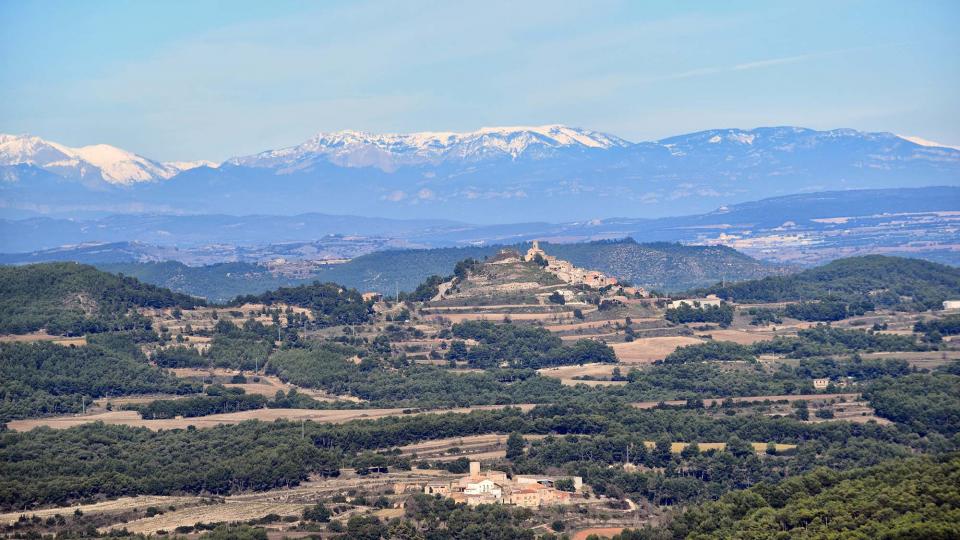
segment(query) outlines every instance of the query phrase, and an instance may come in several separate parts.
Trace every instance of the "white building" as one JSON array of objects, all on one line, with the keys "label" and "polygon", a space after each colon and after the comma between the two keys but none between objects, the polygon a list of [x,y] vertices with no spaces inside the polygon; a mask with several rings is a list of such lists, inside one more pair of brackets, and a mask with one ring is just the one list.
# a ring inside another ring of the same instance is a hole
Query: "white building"
[{"label": "white building", "polygon": [[947,300],[943,302],[943,310],[949,310],[960,309],[960,300]]},{"label": "white building", "polygon": [[491,480],[488,479],[473,483],[468,483],[463,491],[464,495],[489,495],[498,500],[502,499],[502,487]]}]

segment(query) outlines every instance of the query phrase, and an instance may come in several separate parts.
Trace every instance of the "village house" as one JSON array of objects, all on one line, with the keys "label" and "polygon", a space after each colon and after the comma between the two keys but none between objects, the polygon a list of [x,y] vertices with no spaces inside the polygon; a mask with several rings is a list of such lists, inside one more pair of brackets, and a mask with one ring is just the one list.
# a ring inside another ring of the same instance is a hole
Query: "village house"
[{"label": "village house", "polygon": [[830,378],[818,378],[813,380],[813,385],[816,390],[823,390],[827,388],[830,384]]},{"label": "village house", "polygon": [[364,302],[368,302],[372,301],[373,302],[378,302],[383,299],[383,295],[378,292],[364,292],[361,296]]}]

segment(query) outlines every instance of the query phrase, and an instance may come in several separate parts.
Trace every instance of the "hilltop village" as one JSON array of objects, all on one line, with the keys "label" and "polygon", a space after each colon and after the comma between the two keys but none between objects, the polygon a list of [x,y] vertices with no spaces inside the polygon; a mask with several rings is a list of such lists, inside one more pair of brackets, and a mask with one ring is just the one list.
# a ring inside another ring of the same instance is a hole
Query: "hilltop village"
[{"label": "hilltop village", "polygon": [[597,289],[618,284],[615,277],[609,277],[598,271],[587,270],[575,267],[572,263],[547,254],[539,245],[539,241],[533,240],[531,246],[522,259],[527,262],[533,262],[543,266],[545,270],[551,273],[564,282],[571,285],[585,285]]}]

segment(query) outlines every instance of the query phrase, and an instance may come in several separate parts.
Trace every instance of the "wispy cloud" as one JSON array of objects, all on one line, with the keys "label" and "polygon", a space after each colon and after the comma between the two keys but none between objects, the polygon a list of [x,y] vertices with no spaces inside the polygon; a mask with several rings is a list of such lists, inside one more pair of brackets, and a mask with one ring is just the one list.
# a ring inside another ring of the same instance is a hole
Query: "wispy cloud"
[{"label": "wispy cloud", "polygon": [[777,66],[798,63],[825,57],[878,48],[889,45],[849,48],[779,57],[763,59],[729,65],[699,68],[656,76],[642,78],[637,82],[654,82],[667,81],[718,74],[761,69]]}]

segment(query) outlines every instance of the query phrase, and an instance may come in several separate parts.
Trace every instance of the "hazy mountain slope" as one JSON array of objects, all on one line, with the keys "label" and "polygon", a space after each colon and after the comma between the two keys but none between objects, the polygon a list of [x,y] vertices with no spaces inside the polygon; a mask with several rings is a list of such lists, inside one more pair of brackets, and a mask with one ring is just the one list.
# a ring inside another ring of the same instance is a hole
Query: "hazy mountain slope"
[{"label": "hazy mountain slope", "polygon": [[136,278],[141,281],[184,293],[203,297],[215,302],[226,302],[240,295],[255,294],[285,286],[311,282],[313,279],[300,279],[272,273],[266,266],[244,262],[214,264],[205,266],[189,266],[173,261],[161,262],[135,263],[113,263],[97,264],[98,268],[107,272],[119,273]]},{"label": "hazy mountain slope", "polygon": [[119,215],[98,219],[76,220],[41,218],[0,221],[0,262],[17,263],[68,260],[87,262],[127,262],[176,260],[193,265],[232,261],[261,262],[276,258],[295,259],[348,258],[389,248],[508,244],[535,239],[564,243],[628,237],[643,241],[677,241],[707,245],[728,245],[757,258],[808,265],[842,257],[874,253],[901,254],[953,264],[960,264],[960,249],[955,232],[960,223],[960,187],[932,187],[924,188],[836,191],[793,195],[726,206],[705,214],[654,219],[614,218],[561,223],[534,222],[483,226],[436,220],[398,220],[317,214],[289,216],[161,215]]},{"label": "hazy mountain slope", "polygon": [[74,220],[37,217],[18,220],[0,220],[0,251],[9,252],[48,249],[69,244],[117,242],[137,242],[186,248],[214,244],[238,244],[247,246],[296,242],[314,242],[330,236],[401,238],[428,235],[440,230],[445,231],[461,229],[467,225],[451,221],[423,219],[411,220],[397,220],[365,217],[311,213],[291,216],[256,215],[239,216],[219,215],[162,215],[124,214],[89,220]]}]

